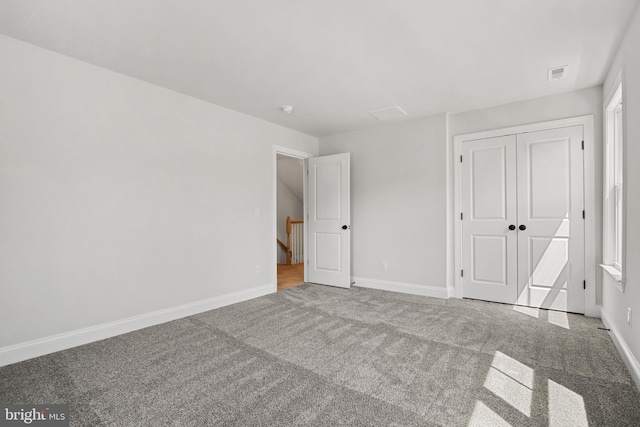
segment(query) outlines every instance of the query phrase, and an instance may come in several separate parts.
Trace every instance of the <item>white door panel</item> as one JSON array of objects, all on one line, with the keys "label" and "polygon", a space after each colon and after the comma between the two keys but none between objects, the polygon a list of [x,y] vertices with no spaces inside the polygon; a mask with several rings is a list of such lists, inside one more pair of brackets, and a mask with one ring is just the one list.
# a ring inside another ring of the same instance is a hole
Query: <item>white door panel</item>
[{"label": "white door panel", "polygon": [[319,270],[341,272],[341,237],[340,233],[325,233],[315,232],[315,251],[316,269]]},{"label": "white door panel", "polygon": [[469,298],[484,299],[506,303],[515,303],[517,296],[517,264],[511,259],[517,248],[517,233],[509,229],[509,225],[516,224],[516,210],[514,202],[516,193],[516,173],[515,164],[509,160],[515,158],[515,135],[482,140],[465,142],[462,147],[463,159],[463,234],[463,296]]},{"label": "white door panel", "polygon": [[348,288],[350,284],[350,159],[349,153],[311,158],[308,161],[308,229],[309,239],[308,278],[309,282]]},{"label": "white door panel", "polygon": [[471,215],[474,220],[507,220],[507,180],[511,171],[506,170],[511,165],[507,165],[507,145],[501,145],[493,148],[493,141],[484,141],[491,146],[487,148],[474,147],[469,157],[471,164]]},{"label": "white door panel", "polygon": [[582,126],[564,128],[517,135],[518,193],[518,218],[520,226],[526,226],[526,230],[518,230],[519,261],[518,270],[518,304],[579,313],[584,313],[584,223],[582,215],[583,209],[583,171]]},{"label": "white door panel", "polygon": [[327,163],[314,163],[313,169],[314,177],[315,200],[321,202],[315,204],[316,208],[315,217],[318,220],[341,220],[341,163],[338,161],[332,161]]},{"label": "white door panel", "polygon": [[476,283],[495,284],[507,286],[508,282],[507,272],[508,268],[507,236],[481,236],[477,235],[472,237],[472,263],[471,265],[472,281]]}]

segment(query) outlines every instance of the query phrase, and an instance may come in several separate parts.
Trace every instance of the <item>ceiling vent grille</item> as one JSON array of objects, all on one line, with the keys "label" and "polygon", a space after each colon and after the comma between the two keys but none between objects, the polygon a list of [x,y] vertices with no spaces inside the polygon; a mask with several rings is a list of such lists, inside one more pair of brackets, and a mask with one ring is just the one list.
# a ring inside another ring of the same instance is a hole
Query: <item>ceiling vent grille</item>
[{"label": "ceiling vent grille", "polygon": [[388,107],[376,110],[374,110],[369,112],[372,116],[381,121],[393,119],[409,115],[403,109],[396,105],[397,106]]},{"label": "ceiling vent grille", "polygon": [[568,66],[564,66],[556,67],[548,70],[548,81],[560,80],[566,76]]}]

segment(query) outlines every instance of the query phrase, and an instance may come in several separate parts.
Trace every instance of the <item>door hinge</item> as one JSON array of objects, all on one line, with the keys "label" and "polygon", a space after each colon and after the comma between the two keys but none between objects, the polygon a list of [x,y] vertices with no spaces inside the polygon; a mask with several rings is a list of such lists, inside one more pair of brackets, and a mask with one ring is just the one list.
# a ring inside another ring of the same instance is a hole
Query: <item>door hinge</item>
[{"label": "door hinge", "polygon": [[463,214],[461,211],[460,216],[460,220],[463,220]]},{"label": "door hinge", "polygon": [[583,139],[582,143],[581,147],[582,145],[582,150],[584,150],[584,141]]},{"label": "door hinge", "polygon": [[583,209],[582,214],[583,219],[585,219],[586,218],[585,213],[585,209],[584,211]]},{"label": "door hinge", "polygon": [[583,283],[583,289],[586,289],[586,280],[584,280]]},{"label": "door hinge", "polygon": [[460,155],[460,163],[464,162],[463,161],[463,157],[464,156]]},{"label": "door hinge", "polygon": [[463,270],[461,270],[461,277],[463,277]]}]

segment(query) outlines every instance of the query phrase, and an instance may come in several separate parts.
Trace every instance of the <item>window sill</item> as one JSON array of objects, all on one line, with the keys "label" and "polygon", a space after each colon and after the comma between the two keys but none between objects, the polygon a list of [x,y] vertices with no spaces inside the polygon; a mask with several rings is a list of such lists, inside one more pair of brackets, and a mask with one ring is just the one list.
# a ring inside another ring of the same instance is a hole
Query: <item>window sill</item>
[{"label": "window sill", "polygon": [[622,272],[617,268],[611,265],[600,264],[600,267],[615,281],[616,285],[621,292],[624,292],[624,284],[622,278]]}]

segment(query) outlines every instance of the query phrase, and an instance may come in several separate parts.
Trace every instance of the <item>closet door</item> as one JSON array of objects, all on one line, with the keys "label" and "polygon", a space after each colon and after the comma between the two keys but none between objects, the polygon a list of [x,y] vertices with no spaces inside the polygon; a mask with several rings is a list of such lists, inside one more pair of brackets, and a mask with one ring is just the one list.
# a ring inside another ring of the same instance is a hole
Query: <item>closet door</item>
[{"label": "closet door", "polygon": [[584,313],[584,277],[583,162],[583,126],[570,127],[522,134],[517,135],[517,162],[518,274],[518,304],[579,313]]},{"label": "closet door", "polygon": [[517,300],[517,252],[516,173],[516,137],[513,135],[465,142],[462,146],[462,189],[463,195],[462,230],[463,266],[462,277],[464,297],[514,304]]}]

